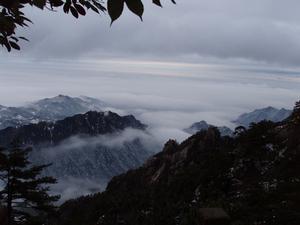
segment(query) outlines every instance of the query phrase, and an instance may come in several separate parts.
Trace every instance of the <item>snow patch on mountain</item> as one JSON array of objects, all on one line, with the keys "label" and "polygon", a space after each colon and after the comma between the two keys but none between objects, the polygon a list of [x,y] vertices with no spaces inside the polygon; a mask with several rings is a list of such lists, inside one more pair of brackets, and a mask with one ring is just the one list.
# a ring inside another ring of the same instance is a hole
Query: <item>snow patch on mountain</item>
[{"label": "snow patch on mountain", "polygon": [[3,129],[7,127],[17,127],[28,124],[33,123],[37,123],[41,121],[54,121],[62,119],[69,116],[90,111],[103,111],[105,107],[105,103],[97,99],[85,96],[75,97],[71,97],[63,95],[59,95],[52,98],[47,98],[19,107],[10,107],[0,106],[0,129]]}]

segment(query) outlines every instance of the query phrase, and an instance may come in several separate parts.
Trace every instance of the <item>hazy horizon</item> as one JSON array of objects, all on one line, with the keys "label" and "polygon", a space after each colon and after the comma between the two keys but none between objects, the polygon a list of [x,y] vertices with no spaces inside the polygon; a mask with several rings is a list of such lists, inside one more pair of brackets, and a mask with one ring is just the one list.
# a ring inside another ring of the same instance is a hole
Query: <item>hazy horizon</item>
[{"label": "hazy horizon", "polygon": [[108,104],[111,110],[123,115],[132,114],[145,123],[149,125],[153,132],[163,142],[170,138],[175,138],[181,141],[189,135],[181,131],[195,122],[205,120],[210,124],[234,127],[230,122],[242,113],[269,106],[291,109],[296,101],[299,100],[300,80],[299,72],[294,69],[283,69],[259,65],[209,64],[166,62],[122,60],[81,60],[57,62],[53,61],[35,61],[28,60],[18,64],[17,68],[13,67],[14,61],[1,65],[0,78],[0,105],[16,106],[48,97],[53,97],[59,94],[67,95],[76,97],[82,95],[98,98]]}]

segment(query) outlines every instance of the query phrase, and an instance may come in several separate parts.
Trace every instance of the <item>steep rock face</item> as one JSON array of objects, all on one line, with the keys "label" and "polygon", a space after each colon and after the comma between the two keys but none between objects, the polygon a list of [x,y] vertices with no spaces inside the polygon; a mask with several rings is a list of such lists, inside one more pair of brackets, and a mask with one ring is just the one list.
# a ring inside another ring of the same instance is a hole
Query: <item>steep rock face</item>
[{"label": "steep rock face", "polygon": [[211,128],[193,135],[181,144],[171,140],[165,145],[163,151],[150,158],[142,167],[113,178],[107,187],[106,192],[69,201],[60,207],[60,215],[56,223],[60,225],[90,225],[94,224],[105,225],[126,224],[130,225],[147,224],[167,225],[180,224],[198,225],[197,214],[200,208],[223,208],[230,216],[233,224],[251,225],[256,224],[265,224],[280,225],[284,224],[295,225],[300,224],[300,163],[300,109],[298,114],[281,123],[276,123],[264,121],[253,125],[247,130],[241,132],[233,138],[229,137],[221,137],[219,131],[215,128]]},{"label": "steep rock face", "polygon": [[[190,134],[194,134],[200,131],[204,131],[208,129],[209,127],[213,127],[213,125],[209,124],[205,121],[201,120],[203,121],[197,122],[193,124],[188,128],[183,131],[185,131]],[[217,127],[217,128],[220,132],[222,136],[231,136],[233,135],[233,131],[229,128],[225,126],[220,126],[222,127]]]},{"label": "steep rock face", "polygon": [[74,114],[84,113],[91,110],[96,111],[102,111],[105,104],[99,100],[92,98],[84,96],[80,97],[72,97],[61,95],[52,98],[48,98],[42,99],[36,102],[31,103],[25,106],[19,107],[10,107],[0,106],[0,129],[3,129],[7,127],[17,127],[28,124],[41,122],[42,121],[54,121],[62,119],[66,117],[76,115]]},{"label": "steep rock face", "polygon": [[273,107],[265,107],[267,108],[257,109],[251,112],[240,115],[237,119],[233,121],[235,124],[240,125],[247,127],[252,123],[257,123],[264,120],[269,120],[275,122],[279,122],[285,119],[291,115],[292,112],[293,111],[282,108],[283,109],[277,109]]}]

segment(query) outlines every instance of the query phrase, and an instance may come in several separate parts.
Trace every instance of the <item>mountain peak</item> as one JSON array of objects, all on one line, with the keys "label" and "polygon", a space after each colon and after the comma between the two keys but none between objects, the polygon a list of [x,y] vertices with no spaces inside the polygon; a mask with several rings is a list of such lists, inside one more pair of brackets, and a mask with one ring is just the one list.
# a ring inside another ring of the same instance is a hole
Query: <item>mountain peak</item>
[{"label": "mountain peak", "polygon": [[85,96],[77,97],[72,97],[65,95],[60,94],[54,97],[49,98],[45,98],[31,103],[25,106],[19,107],[0,107],[0,129],[3,129],[7,127],[18,127],[27,124],[33,123],[37,123],[41,121],[46,121],[50,122],[53,121],[60,120],[66,117],[91,111],[102,111],[105,106],[103,102],[97,99]]}]

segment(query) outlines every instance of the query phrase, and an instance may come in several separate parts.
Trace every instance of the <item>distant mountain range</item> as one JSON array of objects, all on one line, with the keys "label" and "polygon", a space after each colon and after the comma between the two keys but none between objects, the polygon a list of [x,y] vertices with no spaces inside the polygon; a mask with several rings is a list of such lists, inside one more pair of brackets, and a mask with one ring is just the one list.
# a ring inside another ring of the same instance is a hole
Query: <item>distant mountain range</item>
[{"label": "distant mountain range", "polygon": [[278,122],[283,120],[290,116],[292,112],[292,110],[288,110],[283,108],[279,109],[270,106],[268,107],[254,110],[254,111],[240,115],[236,120],[232,121],[233,123],[247,127],[252,123],[256,123],[265,120],[273,121],[274,122]]},{"label": "distant mountain range", "polygon": [[[70,116],[91,111],[103,111],[108,104],[98,99],[85,96],[73,97],[63,95],[59,95],[52,98],[46,98],[29,104],[25,106],[17,107],[12,107],[0,106],[0,130],[9,127],[16,127],[32,123],[37,123],[43,121],[47,121],[49,122],[63,119]],[[231,121],[238,126],[241,125],[247,127],[253,122],[259,122],[263,120],[269,120],[275,122],[281,121],[288,117],[291,113],[291,110],[283,109],[278,109],[270,106],[265,108],[255,110],[251,112],[242,114],[236,119]],[[210,126],[207,122],[202,120],[193,124],[188,128],[184,130],[189,133],[194,133]],[[231,133],[228,127],[223,126],[219,128],[222,134],[227,135]]]},{"label": "distant mountain range", "polygon": [[7,127],[16,127],[32,123],[37,123],[41,121],[53,121],[63,119],[66,117],[76,115],[74,114],[84,113],[91,110],[96,111],[102,111],[105,104],[101,101],[97,99],[84,96],[78,97],[72,97],[61,95],[52,98],[48,98],[42,99],[36,102],[31,103],[25,106],[17,107],[8,107],[0,105],[0,129],[3,129]]},{"label": "distant mountain range", "polygon": [[[21,144],[33,146],[33,151],[30,157],[35,164],[46,163],[54,163],[44,172],[60,179],[55,191],[64,194],[66,199],[75,196],[69,194],[78,191],[77,195],[93,192],[100,187],[104,188],[107,182],[114,176],[142,165],[148,157],[159,150],[161,146],[146,130],[146,126],[132,116],[121,116],[112,112],[101,112],[106,108],[107,104],[97,99],[88,97],[72,97],[59,95],[52,98],[46,98],[21,107],[10,107],[0,106],[0,146],[8,146],[13,139],[18,140]],[[268,107],[243,114],[233,121],[237,125],[247,126],[252,122],[258,122],[262,120],[270,120],[275,122],[283,120],[291,114],[290,110]],[[192,134],[209,129],[212,125],[202,120],[185,129],[186,132]],[[233,131],[225,126],[217,127],[222,136],[233,136]]]},{"label": "distant mountain range", "polygon": [[107,182],[114,176],[141,165],[152,153],[159,146],[155,146],[155,141],[149,144],[151,137],[145,130],[146,126],[132,116],[121,116],[112,112],[101,112],[91,111],[84,114],[80,114],[53,122],[40,122],[36,124],[25,125],[15,128],[9,127],[0,131],[0,146],[8,146],[12,140],[16,140],[25,146],[32,146],[33,150],[30,156],[30,160],[35,164],[53,163],[50,167],[46,169],[45,173],[58,178],[59,182],[55,190],[65,198],[74,197],[74,192],[78,191],[77,196],[86,193],[90,193],[91,189],[95,189],[104,188]]},{"label": "distant mountain range", "polygon": [[[236,126],[243,126],[247,128],[252,123],[256,123],[260,122],[264,120],[275,122],[279,122],[282,121],[290,116],[292,112],[292,110],[288,110],[283,108],[279,109],[272,107],[268,107],[254,110],[254,111],[240,115],[237,119],[232,121]],[[194,134],[200,131],[206,130],[210,127],[215,125],[208,124],[206,121],[202,121],[194,123],[188,128],[184,129],[187,133]],[[233,130],[228,127],[224,126],[220,126],[222,127],[217,127],[220,132],[222,136],[229,136],[233,135]]]}]

